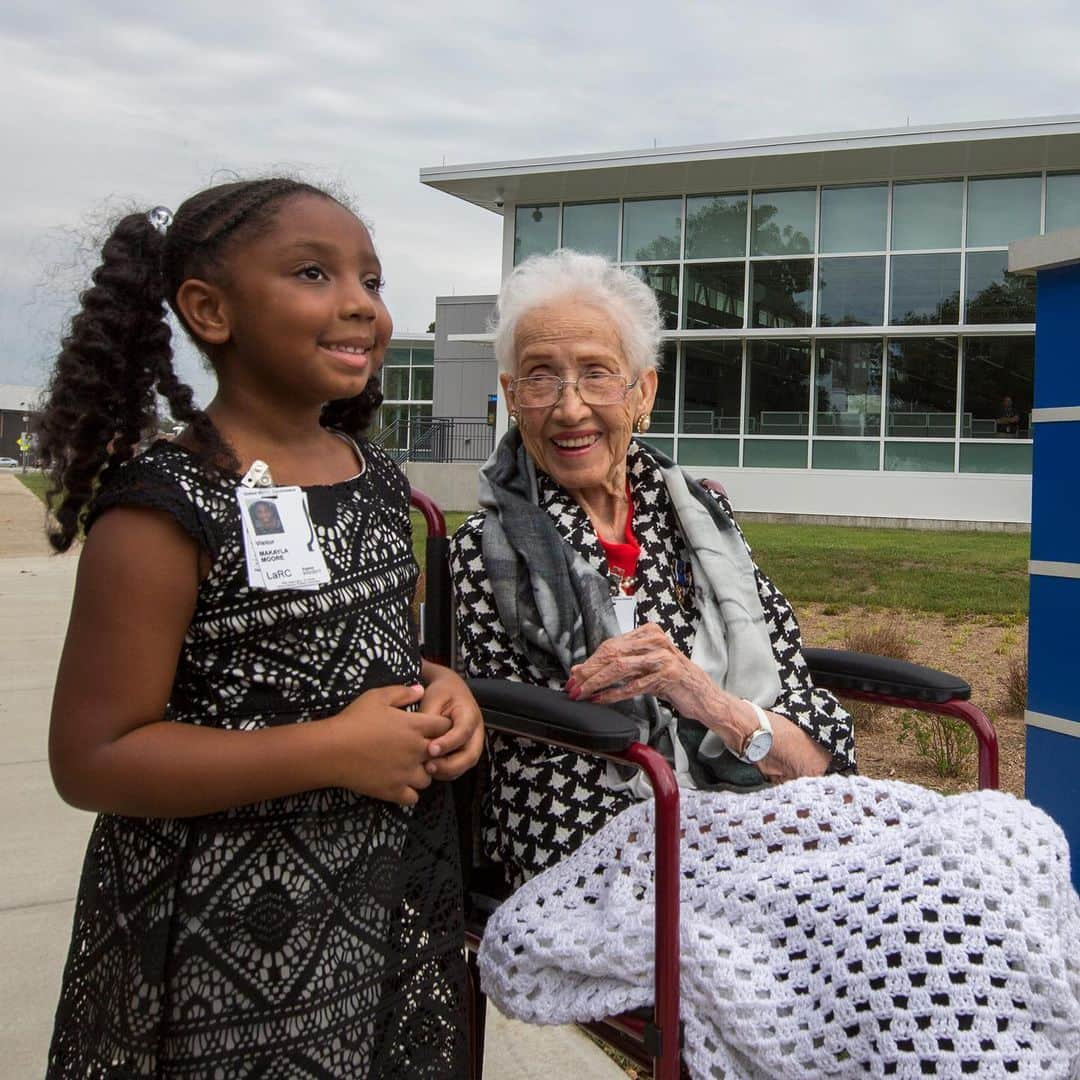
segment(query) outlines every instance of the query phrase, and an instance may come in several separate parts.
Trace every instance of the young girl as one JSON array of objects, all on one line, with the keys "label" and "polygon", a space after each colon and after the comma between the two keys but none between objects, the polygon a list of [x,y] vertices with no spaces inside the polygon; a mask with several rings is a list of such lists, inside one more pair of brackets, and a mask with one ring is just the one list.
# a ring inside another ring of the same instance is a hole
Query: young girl
[{"label": "young girl", "polygon": [[[187,200],[172,219],[162,210],[125,217],[115,228],[60,354],[41,426],[41,450],[52,471],[57,550],[68,549],[81,525],[87,533],[50,722],[50,763],[59,793],[73,805],[99,812],[86,857],[48,1068],[49,1077],[448,1077],[465,1070],[459,881],[450,789],[446,783],[476,762],[483,738],[479,712],[460,678],[420,659],[408,609],[418,572],[411,552],[407,482],[376,446],[357,440],[382,398],[375,379],[393,328],[381,296],[381,268],[365,226],[333,197],[304,183],[275,179],[218,185]],[[219,391],[203,413],[172,368],[166,302],[213,367]],[[174,442],[157,442],[135,457],[136,445],[156,424],[155,390],[188,427]],[[256,531],[243,492],[276,502],[282,529]],[[305,562],[304,588],[268,587],[284,565]]]}]

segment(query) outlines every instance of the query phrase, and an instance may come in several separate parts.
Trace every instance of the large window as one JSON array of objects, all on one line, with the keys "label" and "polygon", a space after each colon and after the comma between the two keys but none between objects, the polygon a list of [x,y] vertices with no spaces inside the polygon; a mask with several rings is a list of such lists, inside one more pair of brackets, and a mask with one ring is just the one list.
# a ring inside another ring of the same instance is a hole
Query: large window
[{"label": "large window", "polygon": [[1050,233],[1068,228],[1080,227],[1080,173],[1051,175],[1047,177],[1046,192],[1046,213],[1045,232]]},{"label": "large window", "polygon": [[668,344],[663,349],[658,377],[658,385],[652,413],[650,417],[652,434],[669,434],[675,431],[676,391],[678,359],[677,345]]},{"label": "large window", "polygon": [[805,327],[811,325],[813,260],[806,259],[760,261],[751,263],[751,285],[752,327]]},{"label": "large window", "polygon": [[960,254],[943,254],[898,255],[892,258],[891,273],[890,322],[894,324],[911,325],[956,324],[959,320],[960,276]]},{"label": "large window", "polygon": [[823,259],[819,261],[817,325],[824,326],[881,325],[884,317],[885,267],[885,256],[867,256]]},{"label": "large window", "polygon": [[888,401],[887,436],[906,439],[955,438],[956,426],[956,395],[957,343],[955,339],[895,339],[889,342]]},{"label": "large window", "polygon": [[536,205],[534,206],[517,206],[515,214],[514,264],[518,265],[531,255],[550,253],[558,244],[558,220],[559,208],[555,205]]},{"label": "large window", "polygon": [[751,255],[783,255],[809,253],[815,249],[815,216],[817,193],[814,189],[755,193],[753,200],[753,225],[751,243]]},{"label": "large window", "polygon": [[818,437],[876,437],[880,434],[882,369],[882,339],[843,339],[818,342],[816,374],[814,432]]},{"label": "large window", "polygon": [[619,206],[617,202],[566,204],[563,208],[563,220],[561,246],[585,253],[601,254],[613,260],[617,258]]},{"label": "large window", "polygon": [[747,194],[736,195],[688,196],[686,210],[687,220],[685,258],[692,259],[743,257],[746,247],[747,209],[748,203]]},{"label": "large window", "polygon": [[965,292],[965,322],[980,324],[1011,323],[1034,323],[1035,313],[1035,279],[1007,272],[1008,250],[984,252],[969,252],[966,257]]},{"label": "large window", "polygon": [[677,329],[679,316],[679,269],[677,265],[639,265],[634,268],[636,273],[652,288],[657,297],[666,330]]},{"label": "large window", "polygon": [[966,243],[968,247],[1003,246],[1014,240],[1039,235],[1041,187],[1042,183],[1040,176],[971,179],[968,186],[968,214]]},{"label": "large window", "polygon": [[667,259],[678,259],[680,251],[682,205],[681,197],[666,199],[628,200],[624,202],[622,257],[624,261],[646,262]]},{"label": "large window", "polygon": [[747,432],[758,435],[777,436],[807,435],[809,430],[810,384],[810,342],[802,340],[771,340],[755,339],[749,343],[749,358],[747,386]]},{"label": "large window", "polygon": [[706,343],[688,343],[684,348],[682,406],[680,431],[692,435],[738,435],[740,430],[740,411],[742,356],[742,343],[737,340]]},{"label": "large window", "polygon": [[892,246],[896,250],[957,248],[961,245],[963,189],[962,180],[928,182],[896,183],[893,195]]},{"label": "large window", "polygon": [[691,329],[741,328],[744,324],[744,303],[745,265],[742,261],[733,263],[686,264],[684,276],[684,295],[683,328]]},{"label": "large window", "polygon": [[400,345],[387,348],[380,378],[384,401],[375,419],[373,435],[391,429],[382,439],[382,445],[392,449],[407,449],[421,433],[424,423],[432,414],[434,362],[434,350],[432,346],[421,345],[409,347]]},{"label": "large window", "polygon": [[821,195],[821,251],[830,253],[883,251],[886,246],[886,222],[888,191],[887,184],[857,187],[823,188]]},{"label": "large window", "polygon": [[964,339],[963,419],[961,438],[1013,441],[1030,438],[1030,416],[1033,400],[1034,341],[1030,336],[1018,337],[968,337]]}]

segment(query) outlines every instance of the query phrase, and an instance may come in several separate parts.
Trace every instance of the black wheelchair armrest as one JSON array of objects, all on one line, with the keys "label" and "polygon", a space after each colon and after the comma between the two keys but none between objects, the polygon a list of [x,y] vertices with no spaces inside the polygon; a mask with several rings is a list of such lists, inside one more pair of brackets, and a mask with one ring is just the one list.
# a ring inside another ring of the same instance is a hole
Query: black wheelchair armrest
[{"label": "black wheelchair armrest", "polygon": [[601,753],[619,753],[638,740],[637,726],[628,716],[610,707],[572,701],[563,692],[537,686],[497,679],[467,679],[468,684],[483,712],[487,727],[509,734],[533,738],[584,752]]},{"label": "black wheelchair armrest", "polygon": [[805,647],[804,654],[814,685],[836,692],[855,691],[940,704],[951,701],[967,701],[971,694],[970,685],[959,677],[909,662],[876,655],[850,651]]}]

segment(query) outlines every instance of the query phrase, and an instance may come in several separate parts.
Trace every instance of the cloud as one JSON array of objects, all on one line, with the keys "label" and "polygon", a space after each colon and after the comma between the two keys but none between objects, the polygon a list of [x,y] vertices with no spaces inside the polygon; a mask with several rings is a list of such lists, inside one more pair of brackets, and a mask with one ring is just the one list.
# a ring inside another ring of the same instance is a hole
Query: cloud
[{"label": "cloud", "polygon": [[874,3],[778,0],[766,7],[704,0],[580,4],[579,0],[438,3],[428,0],[372,8],[334,0],[298,5],[278,0],[151,5],[125,1],[16,3],[0,11],[0,88],[7,106],[0,120],[5,157],[0,204],[0,381],[30,382],[55,347],[57,313],[70,308],[76,285],[49,272],[62,258],[57,249],[92,232],[87,225],[107,204],[174,205],[228,170],[250,175],[285,170],[344,186],[374,225],[397,326],[423,330],[433,316],[435,294],[495,291],[501,266],[501,219],[418,184],[421,166],[670,145],[903,124],[1064,113],[1080,99],[1080,19],[1071,3]]}]

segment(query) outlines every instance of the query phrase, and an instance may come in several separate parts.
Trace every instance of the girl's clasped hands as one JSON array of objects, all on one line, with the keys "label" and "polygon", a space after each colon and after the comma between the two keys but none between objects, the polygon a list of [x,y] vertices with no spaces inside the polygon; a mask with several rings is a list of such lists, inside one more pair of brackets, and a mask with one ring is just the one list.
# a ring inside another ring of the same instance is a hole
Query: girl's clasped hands
[{"label": "girl's clasped hands", "polygon": [[484,735],[481,713],[463,681],[453,671],[433,664],[423,666],[428,685],[390,686],[366,691],[331,721],[338,734],[335,753],[341,772],[336,784],[366,795],[407,806],[416,805],[421,792],[437,780],[446,781],[455,779],[476,763],[483,747]]}]

